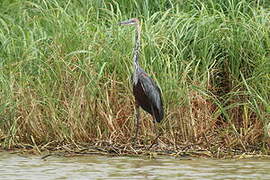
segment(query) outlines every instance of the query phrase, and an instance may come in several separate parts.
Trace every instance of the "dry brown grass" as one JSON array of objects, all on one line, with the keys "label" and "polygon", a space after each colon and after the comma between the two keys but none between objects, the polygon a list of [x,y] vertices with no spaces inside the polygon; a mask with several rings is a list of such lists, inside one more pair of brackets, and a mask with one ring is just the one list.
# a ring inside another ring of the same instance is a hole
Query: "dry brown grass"
[{"label": "dry brown grass", "polygon": [[[91,96],[87,88],[87,84],[80,83],[84,81],[70,81],[62,87],[68,90],[63,94],[58,94],[58,101],[54,104],[46,104],[46,99],[42,99],[38,92],[30,88],[18,88],[17,93],[15,97],[17,102],[16,119],[13,123],[4,125],[9,131],[1,130],[1,138],[7,148],[17,147],[19,143],[22,146],[38,147],[39,151],[45,150],[48,144],[72,144],[76,145],[82,143],[107,142],[110,144],[120,144],[124,147],[131,144],[135,126],[134,115],[134,99],[131,93],[130,88],[123,83],[116,80],[116,76],[113,75],[103,79],[103,82],[98,85],[101,90],[95,97]],[[163,133],[159,138],[161,149],[180,149],[206,149],[216,151],[221,148],[226,149],[241,149],[244,151],[248,151],[256,149],[257,143],[262,139],[263,135],[261,130],[263,126],[261,122],[254,113],[244,106],[240,106],[230,109],[229,113],[236,122],[227,122],[219,116],[215,117],[213,115],[217,110],[217,106],[208,98],[193,90],[188,93],[188,102],[184,105],[168,105],[166,111],[167,113],[163,121],[159,126],[159,130]],[[141,110],[141,123],[140,132],[137,145],[144,147],[150,146],[155,138],[151,116]]]}]

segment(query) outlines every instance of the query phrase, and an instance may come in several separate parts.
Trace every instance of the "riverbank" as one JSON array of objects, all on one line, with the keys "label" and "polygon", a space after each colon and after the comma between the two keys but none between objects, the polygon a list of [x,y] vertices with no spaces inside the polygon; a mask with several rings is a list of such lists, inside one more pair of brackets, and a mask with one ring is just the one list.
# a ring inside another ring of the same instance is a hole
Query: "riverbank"
[{"label": "riverbank", "polygon": [[171,157],[181,159],[190,160],[199,158],[214,159],[270,159],[270,153],[266,151],[257,150],[251,149],[244,151],[245,150],[226,148],[210,149],[206,149],[197,144],[183,144],[176,147],[172,146],[167,146],[160,143],[158,144],[142,145],[130,143],[126,144],[120,144],[111,142],[101,141],[100,142],[90,143],[69,144],[61,143],[54,144],[54,143],[43,145],[45,146],[37,146],[33,147],[29,145],[19,145],[11,149],[1,149],[2,152],[6,152],[18,154],[31,154],[40,155],[43,160],[51,156],[69,157],[80,156],[102,155],[107,156],[120,156],[137,157],[148,158],[153,159],[163,157]]}]

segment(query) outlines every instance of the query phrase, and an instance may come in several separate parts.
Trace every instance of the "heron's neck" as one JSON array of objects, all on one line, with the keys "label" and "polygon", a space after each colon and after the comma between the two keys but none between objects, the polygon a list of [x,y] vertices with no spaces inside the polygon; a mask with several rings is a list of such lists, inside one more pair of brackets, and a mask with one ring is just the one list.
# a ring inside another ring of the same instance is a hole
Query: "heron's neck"
[{"label": "heron's neck", "polygon": [[133,57],[134,65],[134,69],[135,73],[136,71],[139,67],[139,62],[138,64],[139,59],[140,47],[140,26],[138,23],[136,26],[135,41],[134,53]]}]

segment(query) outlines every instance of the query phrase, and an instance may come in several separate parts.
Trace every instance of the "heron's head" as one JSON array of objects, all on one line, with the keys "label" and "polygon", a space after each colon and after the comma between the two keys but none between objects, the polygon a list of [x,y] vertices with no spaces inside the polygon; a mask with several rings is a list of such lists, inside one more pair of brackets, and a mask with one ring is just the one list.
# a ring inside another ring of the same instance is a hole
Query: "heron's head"
[{"label": "heron's head", "polygon": [[120,22],[119,25],[138,25],[139,24],[139,20],[137,18],[133,18],[125,21]]}]

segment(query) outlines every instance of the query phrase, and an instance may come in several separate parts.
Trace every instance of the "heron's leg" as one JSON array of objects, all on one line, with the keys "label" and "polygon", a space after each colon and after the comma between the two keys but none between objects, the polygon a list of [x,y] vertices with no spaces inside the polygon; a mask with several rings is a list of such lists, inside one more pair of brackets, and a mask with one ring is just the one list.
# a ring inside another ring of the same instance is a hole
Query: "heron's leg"
[{"label": "heron's leg", "polygon": [[154,125],[154,132],[157,136],[158,134],[158,132],[157,123],[155,119],[153,123]]},{"label": "heron's leg", "polygon": [[137,140],[139,128],[140,118],[140,112],[138,103],[137,102],[135,106],[135,110],[136,116],[135,114],[136,118],[136,128],[134,142],[138,141]]},{"label": "heron's leg", "polygon": [[157,122],[154,115],[153,115],[154,133],[156,137],[155,138],[152,142],[152,143],[148,148],[148,150],[152,148],[154,146],[152,145],[159,144],[158,141],[161,134],[161,133],[158,132]]}]

